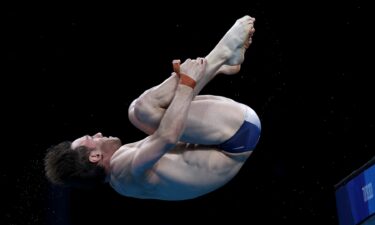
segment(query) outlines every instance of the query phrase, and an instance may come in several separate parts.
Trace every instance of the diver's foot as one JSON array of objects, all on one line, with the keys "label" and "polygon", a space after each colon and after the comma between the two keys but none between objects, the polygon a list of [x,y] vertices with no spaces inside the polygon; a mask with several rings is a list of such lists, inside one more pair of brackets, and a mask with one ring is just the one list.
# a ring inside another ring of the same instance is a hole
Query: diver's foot
[{"label": "diver's foot", "polygon": [[222,51],[225,52],[228,57],[224,64],[229,65],[240,65],[244,60],[244,55],[246,50],[250,45],[252,41],[252,37],[255,31],[254,26],[255,18],[248,16],[244,16],[236,21],[235,23],[224,36],[220,41],[216,47],[222,48]]},{"label": "diver's foot", "polygon": [[240,71],[241,67],[241,65],[222,65],[216,73],[215,76],[216,74],[220,74],[231,75],[236,74]]}]

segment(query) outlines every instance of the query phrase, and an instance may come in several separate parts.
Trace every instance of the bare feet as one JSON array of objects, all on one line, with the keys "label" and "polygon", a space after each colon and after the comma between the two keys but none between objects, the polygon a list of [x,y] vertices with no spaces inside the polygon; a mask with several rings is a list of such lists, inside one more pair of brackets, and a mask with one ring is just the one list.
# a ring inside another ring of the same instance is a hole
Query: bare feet
[{"label": "bare feet", "polygon": [[[240,65],[244,60],[244,54],[246,50],[250,45],[252,41],[252,36],[255,31],[254,26],[255,18],[248,16],[244,16],[236,21],[235,23],[224,36],[220,41],[216,47],[222,48],[223,51],[229,51],[227,53],[229,57],[224,64],[233,66],[234,65]],[[224,69],[221,71],[225,71]]]},{"label": "bare feet", "polygon": [[220,74],[231,75],[236,74],[240,71],[241,67],[241,65],[232,65],[234,66],[228,65],[222,65],[219,69],[215,74],[216,76],[216,74]]},{"label": "bare feet", "polygon": [[205,57],[207,65],[205,75],[200,82],[197,82],[197,86],[195,89],[195,94],[199,93],[205,85],[219,73],[228,74],[234,74],[238,73],[241,67],[240,65],[244,60],[244,54],[246,50],[249,46],[252,40],[252,36],[255,31],[254,26],[255,19],[249,16],[244,16],[236,21],[234,25],[229,29],[223,37],[209,54]]}]

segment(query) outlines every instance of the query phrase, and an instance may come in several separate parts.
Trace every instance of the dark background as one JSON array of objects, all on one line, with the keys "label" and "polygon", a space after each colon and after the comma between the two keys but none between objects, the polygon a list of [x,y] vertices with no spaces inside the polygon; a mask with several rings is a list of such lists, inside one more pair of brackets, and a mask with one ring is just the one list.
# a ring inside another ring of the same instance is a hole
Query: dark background
[{"label": "dark background", "polygon": [[[233,1],[201,6],[202,2],[178,2],[168,5],[161,5],[137,2],[131,4],[41,5],[8,6],[3,31],[6,60],[2,81],[3,144],[1,165],[2,207],[0,224],[134,224],[165,224],[200,223],[207,220],[210,225],[228,220],[230,224],[268,224],[272,222],[290,224],[338,224],[335,202],[334,185],[372,158],[375,152],[373,94],[372,46],[371,23],[368,7],[360,1],[349,1],[336,4],[326,2],[306,1],[300,3],[258,1],[243,3]],[[226,96],[249,105],[259,114],[262,122],[262,136],[256,150],[237,176],[227,185],[212,193],[194,200],[175,202],[130,199],[117,194],[108,187],[92,191],[67,190],[50,186],[43,176],[43,158],[46,148],[65,140],[72,140],[79,136],[101,132],[105,135],[118,136],[125,143],[141,139],[145,136],[133,127],[127,119],[127,109],[131,101],[147,89],[163,81],[171,73],[171,61],[176,58],[183,59],[206,55],[238,18],[248,14],[256,18],[255,34],[240,73],[234,76],[219,76],[204,89],[203,93]]]}]

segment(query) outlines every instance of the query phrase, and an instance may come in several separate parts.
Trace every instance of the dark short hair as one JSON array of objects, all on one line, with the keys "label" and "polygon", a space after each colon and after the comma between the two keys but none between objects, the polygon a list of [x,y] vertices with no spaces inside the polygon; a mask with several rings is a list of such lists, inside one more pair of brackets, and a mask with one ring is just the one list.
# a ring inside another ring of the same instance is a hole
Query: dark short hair
[{"label": "dark short hair", "polygon": [[45,171],[46,176],[49,181],[54,184],[67,187],[88,188],[92,188],[104,183],[105,181],[106,175],[105,171],[103,167],[89,161],[89,157],[90,149],[84,146],[80,146],[73,150],[71,147],[71,141],[64,141],[57,145],[50,147],[47,151],[46,155],[44,159]]}]

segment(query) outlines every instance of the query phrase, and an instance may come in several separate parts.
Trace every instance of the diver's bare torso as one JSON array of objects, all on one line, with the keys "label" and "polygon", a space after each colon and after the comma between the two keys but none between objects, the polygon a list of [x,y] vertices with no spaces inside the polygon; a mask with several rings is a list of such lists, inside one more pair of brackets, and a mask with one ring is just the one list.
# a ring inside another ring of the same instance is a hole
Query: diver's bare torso
[{"label": "diver's bare torso", "polygon": [[148,173],[141,177],[136,177],[132,176],[131,171],[132,160],[137,151],[139,145],[141,145],[147,138],[138,142],[122,146],[112,157],[111,162],[111,169],[110,184],[119,194],[130,197],[149,199],[176,200],[192,199],[212,191],[222,186],[234,177],[246,160],[250,155],[252,151],[236,154],[226,153],[214,147],[188,144],[184,143],[178,143],[176,147],[161,158]]}]

